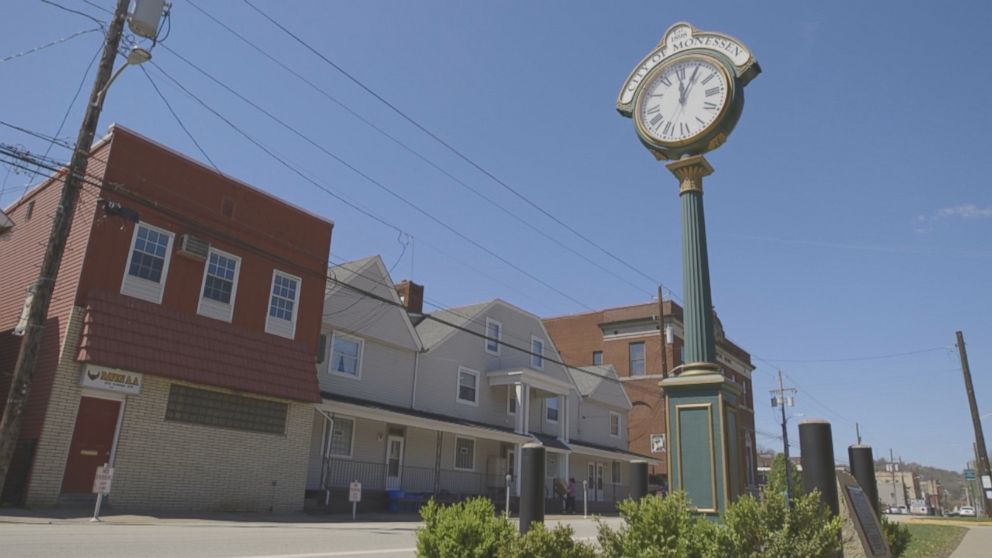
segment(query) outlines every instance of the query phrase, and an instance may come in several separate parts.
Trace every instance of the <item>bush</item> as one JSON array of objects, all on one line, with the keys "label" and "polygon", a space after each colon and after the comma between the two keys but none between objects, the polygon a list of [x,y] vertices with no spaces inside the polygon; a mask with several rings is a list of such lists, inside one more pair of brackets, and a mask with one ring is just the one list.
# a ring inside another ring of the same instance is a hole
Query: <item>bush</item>
[{"label": "bush", "polygon": [[417,531],[417,555],[429,558],[499,558],[502,552],[509,548],[516,536],[516,530],[509,520],[497,513],[491,501],[484,498],[478,498],[447,506],[441,506],[432,499],[420,512],[425,526]]},{"label": "bush", "polygon": [[560,525],[549,531],[543,523],[533,523],[526,534],[515,539],[508,550],[500,558],[597,558],[596,550],[591,546],[574,540],[574,531],[570,526]]},{"label": "bush", "polygon": [[795,498],[791,509],[787,504],[785,498],[777,494],[769,493],[760,503],[747,495],[730,507],[725,517],[725,527],[721,544],[724,554],[741,558],[833,558],[841,549],[842,520],[838,517],[831,518],[829,509],[821,503],[819,491]]},{"label": "bush", "polygon": [[639,501],[627,500],[617,506],[626,525],[615,531],[601,522],[599,526],[598,540],[605,558],[716,558],[720,556],[717,544],[717,525],[691,509],[688,499],[684,493],[677,492],[664,499],[653,496],[647,496]]},{"label": "bush", "polygon": [[904,554],[912,538],[911,534],[908,527],[899,523],[891,521],[887,518],[883,516],[881,520],[883,529],[891,554],[893,558],[898,558]]}]

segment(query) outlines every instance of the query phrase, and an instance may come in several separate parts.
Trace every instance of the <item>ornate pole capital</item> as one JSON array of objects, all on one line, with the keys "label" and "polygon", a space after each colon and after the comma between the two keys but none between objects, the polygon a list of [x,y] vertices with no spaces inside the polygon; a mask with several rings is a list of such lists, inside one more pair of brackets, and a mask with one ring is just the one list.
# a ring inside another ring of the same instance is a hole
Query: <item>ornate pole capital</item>
[{"label": "ornate pole capital", "polygon": [[684,157],[676,161],[667,164],[666,167],[680,180],[680,195],[689,192],[697,192],[702,194],[703,177],[707,176],[713,173],[714,169],[702,155],[693,155]]}]

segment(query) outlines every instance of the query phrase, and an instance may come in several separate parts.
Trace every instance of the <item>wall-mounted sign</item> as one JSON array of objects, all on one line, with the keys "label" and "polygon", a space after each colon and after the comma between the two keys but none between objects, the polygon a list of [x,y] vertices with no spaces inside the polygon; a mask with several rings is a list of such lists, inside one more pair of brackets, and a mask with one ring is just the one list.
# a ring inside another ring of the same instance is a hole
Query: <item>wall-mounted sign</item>
[{"label": "wall-mounted sign", "polygon": [[650,438],[650,451],[653,453],[662,453],[666,451],[665,440],[665,434],[653,434]]},{"label": "wall-mounted sign", "polygon": [[83,370],[80,385],[86,387],[123,393],[131,395],[140,394],[143,378],[143,374],[111,368],[92,365],[86,365]]}]

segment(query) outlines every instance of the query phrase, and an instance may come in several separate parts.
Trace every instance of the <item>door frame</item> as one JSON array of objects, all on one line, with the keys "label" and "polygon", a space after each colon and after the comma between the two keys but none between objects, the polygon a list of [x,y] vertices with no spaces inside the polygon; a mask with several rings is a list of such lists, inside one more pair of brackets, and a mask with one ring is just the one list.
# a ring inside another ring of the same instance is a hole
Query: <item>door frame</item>
[{"label": "door frame", "polygon": [[[118,401],[120,405],[111,448],[111,453],[109,459],[109,464],[112,468],[115,462],[118,444],[122,427],[125,409],[127,401],[127,395],[118,393],[88,388],[83,388],[81,391],[80,400],[84,397]],[[78,406],[76,407],[77,418],[78,420]],[[75,426],[74,424],[73,435],[75,434]]]},{"label": "door frame", "polygon": [[596,501],[605,501],[605,466],[604,462],[595,462],[596,470]]},{"label": "door frame", "polygon": [[[405,437],[397,434],[390,434],[386,437],[384,483],[386,490],[399,490],[402,486],[402,471],[405,454]],[[393,477],[389,476],[389,471],[390,451],[391,445],[394,440],[399,441],[400,445],[398,463],[397,476]],[[395,487],[391,487],[390,479],[396,478]]]}]

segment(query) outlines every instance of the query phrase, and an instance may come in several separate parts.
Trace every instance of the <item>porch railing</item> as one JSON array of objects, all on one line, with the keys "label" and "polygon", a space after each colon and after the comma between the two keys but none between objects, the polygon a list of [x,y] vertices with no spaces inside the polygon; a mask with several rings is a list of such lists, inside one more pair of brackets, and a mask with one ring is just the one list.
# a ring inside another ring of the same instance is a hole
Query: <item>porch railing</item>
[{"label": "porch railing", "polygon": [[337,458],[332,458],[324,460],[324,488],[347,487],[353,480],[362,483],[363,490],[401,490],[411,493],[420,493],[462,495],[493,495],[493,489],[500,489],[505,485],[505,481],[479,472],[429,467],[403,466],[398,470],[388,471],[385,463],[366,462]]}]

